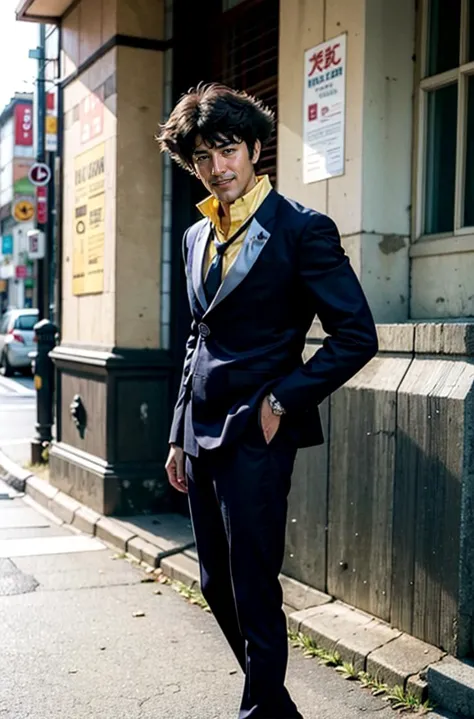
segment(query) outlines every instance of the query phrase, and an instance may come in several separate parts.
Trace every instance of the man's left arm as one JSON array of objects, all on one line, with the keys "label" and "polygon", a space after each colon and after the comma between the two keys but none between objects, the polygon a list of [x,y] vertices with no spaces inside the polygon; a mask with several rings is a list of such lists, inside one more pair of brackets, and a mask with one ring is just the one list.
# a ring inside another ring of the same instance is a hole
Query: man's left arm
[{"label": "man's left arm", "polygon": [[299,412],[314,403],[318,404],[352,377],[375,355],[378,349],[377,335],[373,318],[361,286],[341,246],[339,234],[335,223],[325,215],[313,215],[304,232],[301,241],[299,275],[308,293],[308,301],[313,303],[315,312],[328,336],[324,339],[322,347],[302,366],[294,371],[273,388],[273,395],[288,413]]}]

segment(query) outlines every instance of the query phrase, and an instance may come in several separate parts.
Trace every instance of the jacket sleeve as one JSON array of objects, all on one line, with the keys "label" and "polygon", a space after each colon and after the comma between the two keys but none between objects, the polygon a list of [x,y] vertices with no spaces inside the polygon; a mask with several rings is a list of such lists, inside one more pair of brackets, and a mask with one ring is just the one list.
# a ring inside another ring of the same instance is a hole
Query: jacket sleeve
[{"label": "jacket sleeve", "polygon": [[[187,391],[186,381],[190,371],[192,357],[198,341],[198,331],[196,322],[192,320],[190,334],[186,343],[185,357],[183,367],[177,400],[175,406],[170,432],[169,443],[182,447],[184,442],[184,412],[186,403]],[[187,272],[187,243],[188,231],[184,234],[182,247],[183,249],[183,257],[185,272]]]},{"label": "jacket sleeve", "polygon": [[273,389],[273,393],[288,413],[302,411],[314,403],[318,404],[357,373],[377,352],[378,344],[374,321],[365,296],[358,280],[341,245],[338,231],[334,222],[325,215],[313,215],[302,234],[300,255],[299,276],[307,291],[309,299],[327,335],[321,348],[306,363],[279,382]]},{"label": "jacket sleeve", "polygon": [[184,414],[187,392],[186,380],[189,374],[193,354],[196,347],[198,337],[197,324],[193,319],[191,326],[191,330],[186,345],[186,350],[178,397],[175,405],[172,423],[170,432],[169,443],[182,447],[184,442]]}]

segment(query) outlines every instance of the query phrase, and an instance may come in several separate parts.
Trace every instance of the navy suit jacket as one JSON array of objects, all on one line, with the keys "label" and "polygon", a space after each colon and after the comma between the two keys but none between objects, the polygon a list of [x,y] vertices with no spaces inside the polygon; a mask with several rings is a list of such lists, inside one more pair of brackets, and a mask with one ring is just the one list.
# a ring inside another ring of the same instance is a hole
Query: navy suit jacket
[{"label": "navy suit jacket", "polygon": [[[208,307],[203,286],[203,264],[211,230],[210,220],[202,219],[187,230],[183,243],[189,301],[193,320],[187,345],[182,378],[171,429],[170,442],[182,447],[188,454],[197,455],[200,447],[210,449],[224,446],[238,438],[265,395],[272,391],[286,410],[283,420],[298,448],[323,443],[318,404],[360,370],[377,352],[377,337],[374,322],[361,286],[342,248],[335,223],[325,215],[304,207],[272,190],[258,209],[250,225],[242,247],[212,303]],[[304,363],[302,357],[306,336],[316,314],[328,336],[313,357]]]}]

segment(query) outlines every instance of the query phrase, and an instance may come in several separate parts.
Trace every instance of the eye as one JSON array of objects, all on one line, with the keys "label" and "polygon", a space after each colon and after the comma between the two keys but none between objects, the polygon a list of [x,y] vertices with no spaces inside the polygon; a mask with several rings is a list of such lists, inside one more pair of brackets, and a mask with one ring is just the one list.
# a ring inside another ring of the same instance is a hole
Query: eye
[{"label": "eye", "polygon": [[226,148],[223,150],[223,154],[227,156],[231,155],[235,153],[235,148]]},{"label": "eye", "polygon": [[201,163],[209,158],[208,157],[207,155],[200,155],[196,158],[196,162],[199,163]]}]

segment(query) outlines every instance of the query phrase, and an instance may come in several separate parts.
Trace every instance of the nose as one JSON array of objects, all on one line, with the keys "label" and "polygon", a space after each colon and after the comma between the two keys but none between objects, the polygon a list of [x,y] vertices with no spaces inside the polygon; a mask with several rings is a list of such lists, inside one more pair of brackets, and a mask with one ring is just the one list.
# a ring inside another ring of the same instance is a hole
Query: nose
[{"label": "nose", "polygon": [[216,153],[212,158],[212,165],[211,172],[213,176],[217,176],[222,175],[225,171],[225,163],[222,157]]}]

